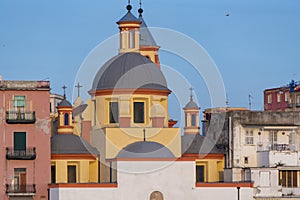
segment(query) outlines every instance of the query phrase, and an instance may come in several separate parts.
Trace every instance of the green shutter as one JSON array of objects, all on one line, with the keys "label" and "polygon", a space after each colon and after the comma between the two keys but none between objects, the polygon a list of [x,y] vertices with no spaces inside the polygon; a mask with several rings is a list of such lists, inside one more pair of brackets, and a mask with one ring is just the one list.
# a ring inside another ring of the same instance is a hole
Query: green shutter
[{"label": "green shutter", "polygon": [[25,96],[14,96],[14,106],[17,107],[25,107]]},{"label": "green shutter", "polygon": [[24,132],[15,132],[14,135],[14,150],[26,150],[26,133]]}]

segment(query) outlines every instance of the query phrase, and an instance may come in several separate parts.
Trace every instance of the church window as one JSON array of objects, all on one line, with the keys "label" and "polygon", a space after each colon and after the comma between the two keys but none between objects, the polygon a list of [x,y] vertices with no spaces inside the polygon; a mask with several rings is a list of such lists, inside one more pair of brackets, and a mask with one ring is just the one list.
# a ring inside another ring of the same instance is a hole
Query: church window
[{"label": "church window", "polygon": [[69,125],[69,115],[70,114],[66,113],[64,115],[64,125],[67,125],[65,126]]},{"label": "church window", "polygon": [[119,113],[118,102],[110,102],[109,105],[109,123],[118,123],[119,121]]},{"label": "church window", "polygon": [[163,194],[162,193],[158,191],[153,191],[155,192],[152,192],[150,196],[150,200],[164,200]]},{"label": "church window", "polygon": [[76,166],[74,165],[68,165],[67,169],[68,177],[68,183],[76,183]]},{"label": "church window", "polygon": [[134,102],[134,123],[144,123],[144,102]]},{"label": "church window", "polygon": [[191,126],[196,126],[196,116],[197,115],[193,114],[191,116]]},{"label": "church window", "polygon": [[129,34],[129,38],[130,42],[129,40],[130,43],[129,44],[131,49],[134,48],[135,48],[135,31],[134,30],[130,30]]},{"label": "church window", "polygon": [[55,165],[51,165],[51,183],[56,183],[56,166]]},{"label": "church window", "polygon": [[204,182],[204,166],[203,165],[200,165],[196,166],[196,182]]}]

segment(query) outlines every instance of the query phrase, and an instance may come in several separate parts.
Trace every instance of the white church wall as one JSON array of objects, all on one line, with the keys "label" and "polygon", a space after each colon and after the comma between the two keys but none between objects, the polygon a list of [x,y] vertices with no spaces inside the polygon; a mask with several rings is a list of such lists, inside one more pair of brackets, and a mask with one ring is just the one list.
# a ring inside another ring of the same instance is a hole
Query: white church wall
[{"label": "white church wall", "polygon": [[[105,188],[97,187],[93,188],[81,187],[82,188],[76,187],[50,188],[50,200],[79,200],[83,199],[96,200],[103,199],[110,200],[149,199],[152,192],[158,191],[162,193],[165,200],[171,199],[176,200],[189,199],[193,200],[202,199],[224,199],[237,200],[237,186],[232,186],[220,187],[221,183],[215,183],[215,186],[211,187],[196,187],[195,180],[195,161],[118,161],[118,185],[114,188]],[[244,200],[253,200],[253,195],[252,188],[248,187],[242,187],[240,190],[240,197]]]}]

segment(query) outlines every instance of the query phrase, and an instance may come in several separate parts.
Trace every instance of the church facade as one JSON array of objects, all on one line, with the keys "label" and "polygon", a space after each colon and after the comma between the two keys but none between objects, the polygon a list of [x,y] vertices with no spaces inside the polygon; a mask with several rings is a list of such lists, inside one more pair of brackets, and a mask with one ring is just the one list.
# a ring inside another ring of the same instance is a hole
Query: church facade
[{"label": "church facade", "polygon": [[[199,115],[200,108],[193,100],[192,93],[190,99],[184,109],[185,119],[184,134],[180,133],[182,129],[174,127],[175,122],[169,116],[168,98],[171,92],[160,68],[159,56],[158,54],[159,48],[147,27],[142,15],[143,9],[139,8],[139,19],[132,14],[132,6],[128,5],[126,14],[117,22],[119,30],[120,43],[119,54],[112,58],[103,65],[95,76],[92,88],[89,92],[91,98],[86,102],[86,106],[73,124],[65,124],[66,118],[72,116],[70,103],[64,100],[58,106],[57,124],[57,132],[51,139],[51,150],[52,176],[54,180],[49,186],[49,196],[51,200],[78,199],[162,199],[238,199],[253,199],[252,182],[224,182],[224,152],[212,147],[208,149],[200,147],[208,141],[200,134]],[[79,141],[77,146],[84,146],[80,151],[67,141],[75,141],[74,136]],[[91,128],[82,128],[80,133],[78,127],[86,127],[89,123]],[[68,167],[77,162],[74,169]],[[63,137],[71,137],[68,139],[59,139]],[[69,177],[73,177],[72,181],[68,181]],[[72,152],[66,152],[73,148]]]}]

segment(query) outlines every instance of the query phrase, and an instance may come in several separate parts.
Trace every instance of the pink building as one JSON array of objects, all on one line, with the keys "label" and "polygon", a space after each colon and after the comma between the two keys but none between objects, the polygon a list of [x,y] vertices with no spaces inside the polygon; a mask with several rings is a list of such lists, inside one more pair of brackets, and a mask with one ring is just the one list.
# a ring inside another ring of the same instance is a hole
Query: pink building
[{"label": "pink building", "polygon": [[44,200],[48,199],[47,185],[50,181],[50,135],[49,114],[50,83],[47,81],[4,81],[0,80],[0,148],[0,178],[1,182],[0,187],[0,200],[15,200],[19,199],[25,200],[33,199]]}]

